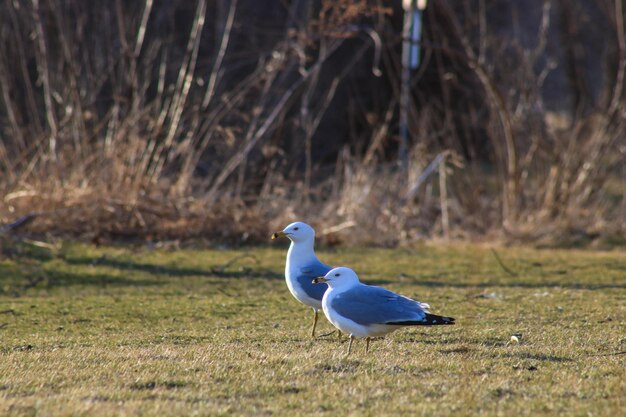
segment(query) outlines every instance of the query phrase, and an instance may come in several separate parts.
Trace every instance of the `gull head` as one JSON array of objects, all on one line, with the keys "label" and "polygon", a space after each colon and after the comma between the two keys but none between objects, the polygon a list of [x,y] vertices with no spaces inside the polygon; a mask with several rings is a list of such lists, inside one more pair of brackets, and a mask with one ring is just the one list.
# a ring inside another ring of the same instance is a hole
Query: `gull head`
[{"label": "gull head", "polygon": [[289,238],[292,242],[296,243],[308,241],[313,241],[315,237],[315,232],[313,228],[307,224],[302,222],[295,222],[290,224],[281,231],[277,232],[272,235],[272,240],[281,237],[285,237]]},{"label": "gull head", "polygon": [[359,283],[359,279],[356,273],[352,269],[345,267],[339,267],[332,269],[323,277],[314,278],[313,283],[327,283],[330,288],[345,288],[350,287]]}]

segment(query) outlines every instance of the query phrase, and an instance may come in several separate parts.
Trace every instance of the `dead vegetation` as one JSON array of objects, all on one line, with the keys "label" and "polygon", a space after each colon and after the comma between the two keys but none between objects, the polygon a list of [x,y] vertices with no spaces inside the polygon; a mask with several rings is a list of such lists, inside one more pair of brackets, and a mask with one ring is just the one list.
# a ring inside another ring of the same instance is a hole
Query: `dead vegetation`
[{"label": "dead vegetation", "polygon": [[536,0],[523,7],[498,0],[434,1],[425,9],[421,67],[414,73],[410,102],[410,136],[408,164],[398,164],[398,116],[402,11],[399,4],[367,1],[271,2],[240,2],[236,0],[154,3],[116,2],[88,5],[78,1],[40,0],[29,2],[3,2],[0,18],[0,194],[0,222],[6,225],[30,217],[13,230],[104,240],[121,238],[162,239],[205,237],[214,241],[258,241],[266,238],[268,231],[299,217],[316,224],[330,243],[340,240],[349,229],[350,241],[391,245],[432,237],[459,238],[494,237],[561,242],[580,235],[586,240],[624,233],[626,226],[626,113],[624,12],[620,0],[575,1],[571,7],[560,2]]}]

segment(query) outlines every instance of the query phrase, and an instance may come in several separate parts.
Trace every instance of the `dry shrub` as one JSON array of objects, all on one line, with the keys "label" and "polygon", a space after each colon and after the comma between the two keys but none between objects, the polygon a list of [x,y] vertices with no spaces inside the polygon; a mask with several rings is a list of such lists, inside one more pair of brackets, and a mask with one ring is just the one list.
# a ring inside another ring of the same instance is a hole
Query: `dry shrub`
[{"label": "dry shrub", "polygon": [[[3,2],[0,11],[0,116],[2,127],[0,146],[0,221],[6,225],[31,213],[35,219],[8,229],[92,239],[164,239],[205,238],[214,242],[264,242],[270,231],[298,218],[315,224],[328,243],[395,245],[431,237],[458,238],[502,237],[521,240],[559,241],[570,235],[598,236],[625,230],[624,166],[626,50],[620,0],[575,1],[573,10],[558,2],[536,0],[524,7],[499,0],[430,3],[425,13],[421,68],[414,73],[409,109],[411,139],[408,165],[398,164],[397,120],[399,97],[401,5],[367,1],[272,2],[198,1],[94,3],[88,7],[80,1],[41,0],[30,2]],[[582,80],[596,69],[576,54],[600,39],[606,50],[598,57],[606,73],[599,84],[586,85]],[[550,88],[564,83],[560,106],[549,103]],[[577,21],[571,10],[587,18]]]}]

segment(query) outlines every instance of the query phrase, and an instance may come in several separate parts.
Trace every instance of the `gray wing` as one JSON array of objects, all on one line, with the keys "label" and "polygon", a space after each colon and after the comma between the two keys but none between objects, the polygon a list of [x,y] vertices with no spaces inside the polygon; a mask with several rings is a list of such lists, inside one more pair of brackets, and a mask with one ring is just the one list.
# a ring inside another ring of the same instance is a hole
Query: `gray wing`
[{"label": "gray wing", "polygon": [[397,294],[383,288],[374,286],[370,286],[361,284],[354,288],[340,294],[331,300],[331,307],[341,315],[361,325],[380,324],[390,324],[395,322],[422,321],[426,316],[425,308],[428,308],[428,305]]},{"label": "gray wing", "polygon": [[310,297],[321,301],[326,290],[327,290],[328,286],[323,284],[313,284],[312,280],[317,277],[327,275],[325,274],[333,268],[317,260],[316,261],[300,268],[300,272],[296,279],[296,280],[306,294]]}]

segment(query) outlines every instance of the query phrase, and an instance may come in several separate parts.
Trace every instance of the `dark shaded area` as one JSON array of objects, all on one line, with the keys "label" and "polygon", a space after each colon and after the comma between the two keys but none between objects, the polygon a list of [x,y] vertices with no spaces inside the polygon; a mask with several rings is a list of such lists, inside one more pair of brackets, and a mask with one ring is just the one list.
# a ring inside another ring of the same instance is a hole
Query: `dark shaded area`
[{"label": "dark shaded area", "polygon": [[231,270],[225,269],[221,266],[209,267],[206,269],[183,267],[185,266],[157,265],[107,257],[98,257],[94,258],[86,257],[70,257],[62,259],[68,264],[73,265],[95,265],[108,267],[120,270],[126,270],[146,272],[157,275],[166,275],[172,277],[198,276],[205,277],[234,278],[283,279],[281,275],[269,270],[257,268],[246,267],[239,270]]},{"label": "dark shaded area", "polygon": [[594,290],[609,289],[613,288],[618,289],[626,289],[626,283],[609,283],[605,284],[601,283],[596,284],[592,283],[562,282],[547,281],[537,282],[506,282],[498,281],[494,282],[468,283],[444,281],[446,282],[434,281],[416,281],[415,285],[419,286],[434,287],[478,288],[560,288],[571,289]]},{"label": "dark shaded area", "polygon": [[[0,111],[0,190],[6,198],[0,209],[1,230],[62,234],[98,242],[107,240],[197,238],[238,243],[262,240],[268,229],[258,224],[307,216],[329,227],[350,220],[365,226],[360,240],[367,243],[374,236],[388,245],[398,244],[400,231],[411,238],[449,233],[450,228],[481,236],[494,229],[521,240],[564,235],[597,237],[598,227],[609,234],[624,214],[619,202],[624,192],[605,188],[610,181],[621,181],[623,160],[620,144],[626,130],[623,114],[626,101],[622,25],[621,0],[523,1],[491,0],[431,1],[422,13],[423,34],[419,43],[421,65],[410,72],[409,82],[401,86],[404,12],[400,1],[300,0],[196,0],[84,2],[79,0],[42,0],[35,2],[0,2]],[[415,184],[426,165],[441,156],[451,172],[447,180]],[[399,129],[400,104],[408,116],[407,129]],[[353,206],[345,195],[359,197]]]},{"label": "dark shaded area", "polygon": [[164,285],[163,280],[142,278],[126,278],[118,276],[114,276],[103,273],[95,274],[77,273],[57,272],[45,271],[46,278],[45,283],[46,287],[65,287],[77,285],[86,286],[113,287],[120,287],[129,286],[133,287],[154,286]]},{"label": "dark shaded area", "polygon": [[105,288],[126,287],[156,287],[164,284],[165,282],[159,279],[139,278],[128,278],[101,273],[96,274],[80,273],[73,273],[53,271],[44,271],[41,267],[29,265],[25,268],[19,265],[8,271],[4,271],[0,267],[0,294],[18,296],[25,290],[38,287],[53,288],[58,287],[89,286]]},{"label": "dark shaded area", "polygon": [[535,354],[524,352],[519,352],[521,353],[508,354],[504,356],[516,357],[522,359],[527,359],[540,361],[553,362],[571,362],[575,360],[568,357],[552,355],[548,354]]},{"label": "dark shaded area", "polygon": [[166,380],[164,381],[155,381],[137,382],[133,383],[129,386],[130,390],[140,391],[153,390],[159,388],[163,388],[168,390],[186,387],[191,384],[189,382],[176,380]]},{"label": "dark shaded area", "polygon": [[[270,270],[252,266],[246,266],[242,264],[259,262],[253,255],[245,254],[235,256],[223,264],[202,268],[168,265],[160,265],[106,256],[77,256],[54,253],[50,249],[18,241],[12,241],[5,252],[0,254],[9,257],[16,264],[0,264],[0,294],[4,292],[18,294],[23,290],[43,285],[48,288],[77,285],[108,287],[135,286],[158,286],[166,283],[161,277],[180,278],[193,276],[200,277],[211,277],[235,279],[283,280],[282,273],[276,273]],[[155,275],[151,278],[128,278],[103,273],[76,273],[53,270],[44,270],[43,263],[57,260],[73,266],[96,266],[109,268],[120,271],[139,272]],[[7,284],[6,289],[2,287],[3,282]]]}]

